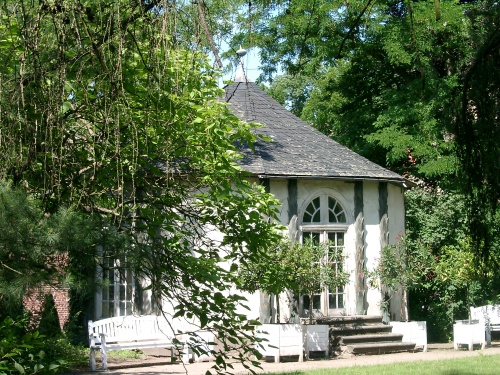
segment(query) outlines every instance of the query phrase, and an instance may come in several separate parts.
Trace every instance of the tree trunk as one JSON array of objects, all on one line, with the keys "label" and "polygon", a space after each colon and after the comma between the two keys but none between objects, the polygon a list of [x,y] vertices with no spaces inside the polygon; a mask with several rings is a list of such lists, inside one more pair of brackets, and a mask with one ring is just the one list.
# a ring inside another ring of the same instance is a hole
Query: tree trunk
[{"label": "tree trunk", "polygon": [[280,323],[280,305],[279,294],[277,294],[276,296],[275,294],[276,300],[276,322],[279,323]]},{"label": "tree trunk", "polygon": [[314,294],[311,292],[309,295],[310,306],[309,307],[309,324],[312,324],[313,314],[313,298]]}]

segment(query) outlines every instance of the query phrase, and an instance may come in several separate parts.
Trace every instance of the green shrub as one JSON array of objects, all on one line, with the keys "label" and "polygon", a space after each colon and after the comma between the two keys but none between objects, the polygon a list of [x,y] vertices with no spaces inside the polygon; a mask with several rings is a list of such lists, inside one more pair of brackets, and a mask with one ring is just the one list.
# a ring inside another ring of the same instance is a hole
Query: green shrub
[{"label": "green shrub", "polygon": [[44,297],[44,302],[40,322],[38,329],[39,333],[51,337],[56,336],[60,336],[62,333],[60,327],[60,323],[53,296],[52,294],[46,294]]},{"label": "green shrub", "polygon": [[87,367],[89,362],[89,348],[82,345],[73,345],[66,336],[62,336],[55,338],[51,338],[45,341],[44,348],[45,353],[48,358],[59,358],[65,361],[65,368],[78,368]]},{"label": "green shrub", "polygon": [[65,361],[61,360],[57,360],[46,355],[44,350],[45,344],[45,336],[39,334],[38,331],[30,332],[27,329],[27,319],[22,319],[14,320],[8,316],[0,324],[0,375],[15,374],[53,374],[65,367]]}]

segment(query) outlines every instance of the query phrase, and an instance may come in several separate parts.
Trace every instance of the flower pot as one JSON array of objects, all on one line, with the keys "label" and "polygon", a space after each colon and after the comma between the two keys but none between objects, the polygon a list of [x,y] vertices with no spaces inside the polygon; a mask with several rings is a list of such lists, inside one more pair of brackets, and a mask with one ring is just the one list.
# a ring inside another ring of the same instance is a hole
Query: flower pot
[{"label": "flower pot", "polygon": [[485,330],[484,325],[478,320],[457,320],[453,326],[454,347],[457,351],[460,345],[467,345],[469,350],[472,351],[474,344],[480,344],[483,350],[485,346]]},{"label": "flower pot", "polygon": [[258,351],[265,357],[274,357],[274,360],[277,364],[280,360],[280,357],[287,356],[298,356],[298,361],[303,362],[303,332],[301,324],[264,324],[255,328],[255,336],[260,339],[266,340],[268,341],[261,341],[257,346]]},{"label": "flower pot", "polygon": [[422,349],[425,353],[427,350],[427,340],[426,321],[409,321],[405,322],[391,321],[390,324],[393,327],[391,332],[396,333],[403,334],[402,342],[406,342],[415,343],[417,347],[422,347]]},{"label": "flower pot", "polygon": [[325,357],[328,357],[329,349],[329,325],[312,325],[307,324],[303,325],[302,324],[303,334],[304,352],[307,359],[309,358],[311,352],[323,352]]}]

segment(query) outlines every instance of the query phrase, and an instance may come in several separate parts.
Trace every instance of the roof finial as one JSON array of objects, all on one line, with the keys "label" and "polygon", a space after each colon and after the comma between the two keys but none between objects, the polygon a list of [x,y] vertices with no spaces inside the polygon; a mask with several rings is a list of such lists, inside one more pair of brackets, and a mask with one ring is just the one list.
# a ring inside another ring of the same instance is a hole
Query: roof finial
[{"label": "roof finial", "polygon": [[236,52],[240,59],[244,56],[246,55],[247,51],[245,49],[244,50],[240,44],[240,49]]},{"label": "roof finial", "polygon": [[234,81],[237,82],[246,82],[248,81],[244,71],[243,60],[243,56],[245,56],[247,52],[246,50],[241,47],[241,45],[240,44],[240,49],[236,52],[239,58],[239,62]]}]

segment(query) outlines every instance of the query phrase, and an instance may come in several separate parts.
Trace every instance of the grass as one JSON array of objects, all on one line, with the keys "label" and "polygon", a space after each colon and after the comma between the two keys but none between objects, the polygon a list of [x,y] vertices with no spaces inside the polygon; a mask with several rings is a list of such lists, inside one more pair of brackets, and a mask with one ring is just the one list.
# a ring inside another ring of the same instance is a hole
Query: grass
[{"label": "grass", "polygon": [[384,365],[362,366],[357,366],[346,368],[335,368],[327,369],[307,370],[279,373],[273,373],[273,375],[371,375],[393,375],[397,374],[410,375],[496,375],[500,373],[500,355],[494,355],[488,356],[480,355],[482,356],[464,358],[433,361],[429,361],[398,363]]},{"label": "grass", "polygon": [[138,360],[143,359],[147,356],[140,350],[120,350],[116,351],[112,351],[108,352],[108,359],[126,360],[127,359]]}]

